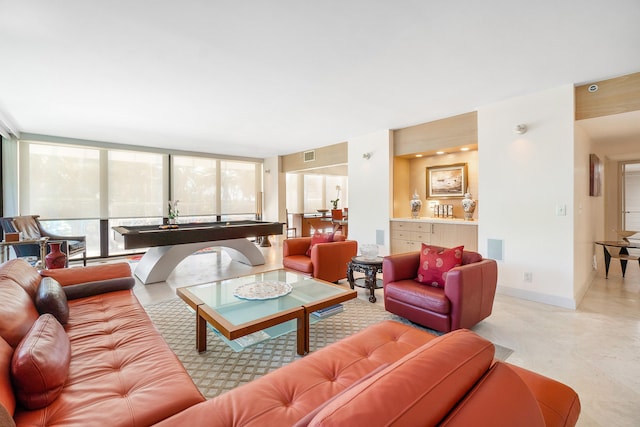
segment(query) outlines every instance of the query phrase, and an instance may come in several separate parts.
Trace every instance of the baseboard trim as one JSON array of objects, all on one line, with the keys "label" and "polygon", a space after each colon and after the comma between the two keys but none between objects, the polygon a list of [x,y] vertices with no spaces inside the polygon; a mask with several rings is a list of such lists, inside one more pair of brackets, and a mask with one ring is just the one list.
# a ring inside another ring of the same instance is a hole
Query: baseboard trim
[{"label": "baseboard trim", "polygon": [[533,301],[565,308],[575,310],[577,306],[576,300],[569,298],[562,297],[540,293],[527,290],[502,286],[498,286],[496,291],[497,293],[522,299]]}]

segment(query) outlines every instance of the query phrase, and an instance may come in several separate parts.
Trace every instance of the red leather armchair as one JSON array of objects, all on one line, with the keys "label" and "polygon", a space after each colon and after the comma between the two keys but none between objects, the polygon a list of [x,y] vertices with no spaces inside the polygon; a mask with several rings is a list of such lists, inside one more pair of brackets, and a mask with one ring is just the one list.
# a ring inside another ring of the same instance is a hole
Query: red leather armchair
[{"label": "red leather armchair", "polygon": [[312,246],[310,253],[310,257],[306,255],[312,240],[311,236],[298,238],[289,239],[283,240],[283,267],[309,274],[313,277],[330,282],[336,282],[347,277],[346,270],[347,264],[357,253],[358,246],[357,241],[351,240],[337,241],[325,243],[319,243]]},{"label": "red leather armchair", "polygon": [[413,322],[438,331],[445,332],[463,328],[470,328],[491,314],[497,283],[497,264],[495,260],[485,259],[477,252],[463,251],[462,266],[452,268],[447,274],[444,288],[438,288],[415,281],[420,260],[420,251],[386,256],[383,261],[383,277],[385,309]]}]

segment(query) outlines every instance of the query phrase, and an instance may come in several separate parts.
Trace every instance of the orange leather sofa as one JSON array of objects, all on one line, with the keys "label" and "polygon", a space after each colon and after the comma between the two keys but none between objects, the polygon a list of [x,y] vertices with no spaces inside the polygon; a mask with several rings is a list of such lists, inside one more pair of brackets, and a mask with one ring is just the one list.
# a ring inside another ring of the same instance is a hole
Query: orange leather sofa
[{"label": "orange leather sofa", "polygon": [[[497,286],[497,264],[495,260],[485,259],[478,253],[470,251],[463,251],[462,265],[448,271],[443,289],[420,283],[415,280],[420,262],[420,251],[390,255],[383,258],[383,280],[385,309],[413,322],[438,331],[447,332],[462,328],[470,328],[491,314]],[[437,246],[430,246],[439,250],[445,249]]]},{"label": "orange leather sofa", "polygon": [[16,259],[0,265],[0,425],[35,426],[144,426],[151,425],[204,400],[181,363],[162,338],[131,290],[135,282],[126,263],[46,271],[42,273],[56,276],[65,286],[61,286],[50,278],[44,278],[24,260]]},{"label": "orange leather sofa", "polygon": [[247,384],[205,402],[193,406],[159,423],[160,427],[185,426],[320,426],[379,426],[383,425],[428,426],[443,425],[455,427],[480,426],[575,426],[580,412],[580,400],[573,389],[557,381],[507,363],[494,360],[494,344],[464,328],[438,337],[408,325],[392,321],[385,321],[310,354]]},{"label": "orange leather sofa", "polygon": [[295,270],[299,272],[309,274],[313,277],[330,282],[336,282],[347,277],[347,263],[351,261],[352,257],[357,255],[358,246],[357,241],[351,240],[345,240],[314,244],[311,248],[310,255],[307,255],[313,237],[301,237],[299,238],[287,239],[283,241],[283,267]]}]

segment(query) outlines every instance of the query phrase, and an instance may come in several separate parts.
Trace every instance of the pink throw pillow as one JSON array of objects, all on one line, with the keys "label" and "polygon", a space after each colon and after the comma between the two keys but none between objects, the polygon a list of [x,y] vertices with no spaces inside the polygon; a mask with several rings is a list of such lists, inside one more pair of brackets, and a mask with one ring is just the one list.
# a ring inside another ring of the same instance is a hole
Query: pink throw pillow
[{"label": "pink throw pillow", "polygon": [[306,253],[306,255],[310,257],[311,255],[311,250],[314,245],[320,243],[325,243],[332,242],[333,240],[333,233],[317,233],[317,232],[312,236],[311,241],[309,248]]},{"label": "pink throw pillow", "polygon": [[444,288],[447,272],[453,268],[462,265],[462,257],[464,246],[460,246],[449,249],[444,249],[440,252],[436,249],[423,243],[420,255],[420,261],[416,281],[436,287]]}]

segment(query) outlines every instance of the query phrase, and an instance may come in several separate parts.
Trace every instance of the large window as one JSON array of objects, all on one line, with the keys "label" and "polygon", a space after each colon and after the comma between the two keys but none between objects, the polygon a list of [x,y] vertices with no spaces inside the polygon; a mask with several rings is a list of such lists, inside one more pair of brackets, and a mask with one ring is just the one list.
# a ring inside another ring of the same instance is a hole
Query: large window
[{"label": "large window", "polygon": [[231,161],[220,161],[221,175],[221,214],[246,214],[256,212],[256,196],[258,189],[256,182],[256,171],[257,165],[254,163]]},{"label": "large window", "polygon": [[46,218],[76,219],[83,218],[98,218],[100,214],[100,153],[98,149],[49,145],[32,143],[28,146],[28,163],[23,163],[23,171],[22,182],[27,184],[22,195],[22,211],[28,214],[39,214]]},{"label": "large window", "polygon": [[182,216],[193,216],[218,213],[217,190],[217,181],[218,160],[210,158],[195,157],[189,156],[173,156],[173,162],[172,173],[173,183],[172,198],[179,201],[179,211]]},{"label": "large window", "polygon": [[126,151],[108,151],[108,218],[162,217],[164,205],[163,188],[163,154]]},{"label": "large window", "polygon": [[[166,215],[169,197],[179,201],[180,218],[186,221],[203,221],[254,218],[256,210],[256,194],[261,188],[261,163],[249,161],[217,159],[209,156],[170,155],[153,151],[114,149],[110,147],[70,145],[55,143],[20,141],[19,159],[20,169],[19,210],[21,214],[38,214],[50,232],[66,235],[87,235],[87,256],[126,254],[121,238],[110,228],[119,225],[158,225]],[[102,240],[106,240],[107,254],[101,253]]]}]

